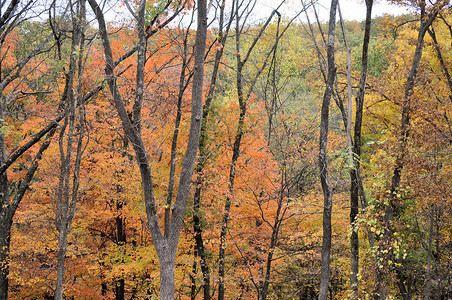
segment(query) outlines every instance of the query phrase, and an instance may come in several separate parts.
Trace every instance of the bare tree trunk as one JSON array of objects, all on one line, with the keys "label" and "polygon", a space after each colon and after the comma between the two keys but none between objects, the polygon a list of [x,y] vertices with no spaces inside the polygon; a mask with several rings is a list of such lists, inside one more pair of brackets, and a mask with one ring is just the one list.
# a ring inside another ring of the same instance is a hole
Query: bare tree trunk
[{"label": "bare tree trunk", "polygon": [[175,251],[173,255],[159,255],[160,277],[160,299],[171,300],[175,299]]},{"label": "bare tree trunk", "polygon": [[[281,211],[284,199],[284,184],[285,174],[281,174],[281,189],[278,201],[277,209],[272,228],[272,233],[266,261],[265,274],[259,293],[260,298],[263,300],[267,299],[269,285],[270,281],[271,267],[274,253],[278,239],[279,231],[282,220],[285,210]],[[268,116],[268,145],[271,145],[272,129],[273,131],[272,123],[272,119],[275,112],[278,99],[278,90],[276,81],[277,57],[278,42],[280,37],[279,32],[281,19],[279,15],[277,25],[275,46],[272,61],[272,75],[271,79],[272,93],[270,112]]]},{"label": "bare tree trunk", "polygon": [[239,107],[240,111],[237,130],[233,146],[232,155],[232,159],[230,164],[229,175],[228,192],[225,204],[220,237],[219,258],[219,277],[218,296],[218,300],[224,300],[225,286],[224,282],[225,274],[225,253],[226,237],[228,226],[229,216],[231,204],[231,199],[233,195],[236,171],[236,166],[240,153],[241,140],[242,140],[244,132],[244,122],[247,108],[247,104],[243,92],[243,80],[242,75],[243,64],[240,52],[241,48],[240,39],[240,20],[238,12],[240,7],[237,4],[236,9],[236,63],[237,61],[236,82],[237,94],[239,102]]},{"label": "bare tree trunk", "polygon": [[[2,130],[0,133],[0,263],[0,299],[8,299],[8,292],[9,258],[11,228],[13,217],[36,171],[43,152],[47,149],[50,144],[50,138],[54,135],[57,122],[61,120],[62,116],[57,118],[56,122],[52,122],[33,136],[28,142],[7,154],[6,149],[5,136]],[[5,88],[21,76],[21,72],[30,60],[43,52],[47,42],[52,38],[48,37],[45,41],[35,48],[24,58],[16,63],[13,68],[9,67],[11,72],[0,71],[0,118],[1,122],[0,127],[4,126],[3,121],[7,113],[7,95],[4,94]],[[20,3],[20,0],[12,0],[8,4],[2,3],[6,8],[4,12],[0,11],[0,50],[3,46],[3,43],[8,35],[13,30],[25,13],[30,9],[33,2],[31,1]],[[26,175],[16,187],[14,192],[10,192],[10,183],[7,174],[7,170],[28,150],[42,139],[47,133],[47,138],[41,145],[39,150],[28,169]],[[3,69],[2,63],[3,59],[0,62],[0,68]]]},{"label": "bare tree trunk", "polygon": [[[127,239],[126,234],[125,223],[125,219],[121,213],[115,217],[116,231],[116,244],[122,246],[126,244]],[[125,300],[125,280],[121,277],[115,281],[115,300]],[[120,200],[116,200],[116,208],[118,212],[122,210],[124,203]],[[119,185],[119,190],[122,191],[122,189]],[[125,149],[123,156],[126,152]]]},{"label": "bare tree trunk", "polygon": [[[283,187],[282,189],[279,196],[277,210],[272,227],[272,235],[270,241],[270,243],[266,260],[265,272],[265,276],[261,288],[260,293],[260,297],[262,300],[266,300],[268,295],[268,290],[270,282],[271,269],[272,265],[274,252],[275,252],[278,241],[280,230],[281,225],[288,207],[283,208],[283,204],[285,196]],[[286,178],[283,174],[281,181],[284,181]]]},{"label": "bare tree trunk", "polygon": [[9,252],[11,228],[14,214],[24,196],[37,169],[43,154],[49,146],[52,138],[56,131],[56,127],[52,127],[48,132],[46,139],[42,143],[30,166],[29,167],[25,176],[17,188],[16,193],[12,196],[12,200],[10,200],[6,172],[0,175],[0,193],[4,193],[0,197],[1,202],[0,215],[0,247],[0,258],[2,270],[0,273],[0,299],[8,299],[8,286],[9,264]]},{"label": "bare tree trunk", "polygon": [[[351,229],[350,248],[350,282],[351,298],[358,299],[358,283],[359,261],[359,243],[358,230],[356,224],[356,220],[358,213],[358,194],[354,194],[355,190],[351,190],[350,224]],[[352,138],[351,134],[352,112],[352,94],[351,71],[351,50],[348,43],[344,24],[339,3],[338,4],[338,9],[343,37],[347,52],[347,87],[348,105],[346,125],[346,130],[347,150],[349,158],[348,164],[351,172],[354,167],[354,160]]]},{"label": "bare tree trunk", "polygon": [[437,58],[440,63],[442,69],[447,80],[450,91],[452,95],[452,79],[447,66],[445,62],[442,54],[441,49],[437,40],[435,31],[433,27],[432,25],[432,29],[428,29],[428,32],[433,41],[436,54]]},{"label": "bare tree trunk", "polygon": [[172,141],[171,148],[170,168],[170,172],[168,186],[167,197],[165,209],[165,227],[164,231],[165,235],[169,232],[169,228],[171,215],[171,206],[173,199],[174,182],[176,163],[177,141],[178,141],[179,129],[182,116],[182,103],[184,92],[190,79],[186,80],[186,71],[190,59],[188,57],[188,35],[191,27],[188,27],[185,34],[183,44],[182,64],[179,79],[179,91],[177,99],[176,117],[175,122]]},{"label": "bare tree trunk", "polygon": [[[9,259],[10,240],[10,236],[12,221],[10,209],[7,209],[10,201],[10,195],[8,185],[8,176],[6,170],[0,174],[0,225],[0,267],[0,300],[6,300],[8,292]],[[4,133],[0,131],[0,164],[3,165],[7,159],[5,137]],[[3,99],[0,99],[0,119],[4,121],[5,115]],[[3,98],[3,94],[0,90],[0,97]]]},{"label": "bare tree trunk", "polygon": [[328,125],[329,121],[329,107],[333,91],[334,83],[336,75],[336,70],[334,54],[335,30],[337,4],[337,0],[332,0],[331,2],[327,48],[327,79],[325,92],[323,98],[321,113],[321,119],[319,145],[319,175],[322,187],[324,198],[323,225],[322,253],[321,251],[322,262],[319,295],[319,300],[326,300],[328,297],[328,292],[330,273],[330,262],[331,242],[332,230],[331,225],[332,203],[332,187],[329,176],[327,157]]}]

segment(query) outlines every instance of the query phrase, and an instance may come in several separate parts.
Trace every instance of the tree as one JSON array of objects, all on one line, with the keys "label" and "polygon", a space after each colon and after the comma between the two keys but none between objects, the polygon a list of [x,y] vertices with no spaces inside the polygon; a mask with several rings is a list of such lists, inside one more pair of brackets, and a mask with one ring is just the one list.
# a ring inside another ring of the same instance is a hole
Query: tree
[{"label": "tree", "polygon": [[322,104],[321,117],[319,144],[319,173],[324,197],[323,228],[322,259],[321,280],[320,284],[319,299],[324,300],[328,299],[328,291],[330,271],[330,261],[331,239],[332,230],[331,225],[332,203],[332,188],[329,176],[327,160],[328,123],[329,115],[329,106],[333,91],[333,87],[336,75],[336,68],[334,56],[335,49],[334,48],[337,1],[333,0],[331,1],[327,49],[327,79],[325,91]]},{"label": "tree", "polygon": [[[84,71],[85,49],[84,50],[86,18],[85,0],[81,0],[76,3],[68,2],[72,18],[72,34],[69,69],[65,75],[67,83],[64,96],[67,100],[65,106],[66,114],[59,137],[60,161],[60,174],[58,190],[56,217],[56,227],[59,232],[58,250],[57,278],[54,299],[63,300],[63,285],[68,234],[72,228],[72,223],[75,213],[80,181],[80,168],[84,145],[83,144],[84,136],[85,132],[84,107],[82,91],[82,76]],[[73,150],[73,142],[77,132],[74,131],[78,131],[78,139],[75,154],[75,162],[72,162]],[[76,108],[79,108],[79,123],[76,125]],[[72,181],[72,187],[70,183],[71,175],[71,171],[73,171]],[[72,88],[76,83],[76,89]]]},{"label": "tree", "polygon": [[172,209],[170,224],[164,226],[168,231],[163,234],[160,227],[155,200],[150,166],[141,134],[141,110],[144,88],[144,67],[146,55],[145,8],[146,1],[140,1],[136,17],[138,37],[136,92],[132,119],[129,117],[114,77],[114,61],[103,13],[95,0],[88,1],[95,14],[99,25],[99,32],[102,39],[106,62],[105,72],[113,101],[122,123],[125,134],[133,146],[140,171],[148,224],[159,259],[160,271],[160,299],[174,299],[174,282],[176,253],[183,219],[185,212],[192,174],[197,152],[201,125],[204,67],[204,58],[206,43],[207,20],[206,15],[207,4],[205,0],[198,1],[198,23],[195,46],[195,59],[192,94],[192,111],[188,144],[182,167],[176,199]]},{"label": "tree", "polygon": [[[365,28],[363,40],[361,67],[361,72],[357,95],[355,99],[356,106],[355,116],[353,145],[349,145],[352,151],[351,157],[353,164],[350,170],[350,211],[351,237],[350,241],[351,245],[351,275],[350,284],[354,299],[359,298],[359,282],[358,278],[359,268],[359,242],[357,221],[359,210],[359,197],[362,199],[361,203],[366,204],[363,183],[360,173],[360,160],[362,143],[361,138],[364,100],[368,70],[368,56],[370,37],[371,25],[372,19],[371,19],[373,0],[366,0],[366,11]],[[372,233],[368,233],[371,247],[373,247]],[[351,123],[351,114],[348,121]],[[351,127],[349,127],[350,133],[351,140]]]},{"label": "tree", "polygon": [[[199,152],[198,159],[195,170],[196,176],[195,189],[193,199],[193,224],[194,236],[196,244],[196,254],[200,259],[201,270],[203,275],[203,283],[202,281],[204,300],[210,300],[210,269],[206,253],[203,236],[203,231],[201,213],[201,207],[202,191],[204,178],[203,173],[209,157],[207,144],[208,140],[208,128],[207,124],[212,102],[216,94],[218,74],[230,28],[234,20],[231,16],[225,25],[224,21],[226,5],[226,1],[222,0],[218,5],[219,12],[218,37],[214,63],[209,88],[203,109],[203,113],[200,137],[199,146]],[[192,284],[192,293],[191,297],[195,298],[195,284]]]}]

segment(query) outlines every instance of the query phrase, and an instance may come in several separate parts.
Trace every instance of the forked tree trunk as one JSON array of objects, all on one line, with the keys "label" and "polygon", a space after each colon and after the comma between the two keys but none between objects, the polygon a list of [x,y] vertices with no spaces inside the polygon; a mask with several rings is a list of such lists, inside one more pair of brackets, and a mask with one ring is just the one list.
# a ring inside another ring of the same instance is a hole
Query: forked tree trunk
[{"label": "forked tree trunk", "polygon": [[[63,286],[68,237],[72,224],[72,220],[75,213],[79,184],[80,167],[83,151],[84,125],[84,103],[77,104],[77,102],[83,102],[83,97],[81,97],[81,82],[83,72],[84,44],[84,36],[83,31],[85,19],[85,0],[80,0],[75,3],[70,3],[70,7],[72,14],[72,39],[69,69],[66,80],[65,96],[67,103],[65,103],[68,115],[64,125],[69,124],[67,134],[63,125],[60,135],[60,151],[61,167],[60,180],[58,191],[56,223],[59,233],[57,263],[57,277],[54,300],[63,300],[64,290]],[[73,154],[73,142],[77,132],[76,127],[76,112],[77,106],[79,106],[80,114],[79,134],[75,154],[75,163],[70,162]],[[73,88],[75,82],[77,70],[78,70],[76,94]],[[73,173],[71,186],[71,171],[75,172]]]}]

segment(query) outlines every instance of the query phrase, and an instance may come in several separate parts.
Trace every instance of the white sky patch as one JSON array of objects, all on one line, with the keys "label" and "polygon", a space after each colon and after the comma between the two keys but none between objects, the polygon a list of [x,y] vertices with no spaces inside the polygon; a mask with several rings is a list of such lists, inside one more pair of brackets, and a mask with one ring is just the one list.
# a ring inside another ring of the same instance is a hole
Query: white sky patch
[{"label": "white sky patch", "polygon": [[[344,19],[349,20],[364,21],[366,14],[366,8],[364,0],[340,0],[341,11]],[[248,21],[251,24],[261,23],[267,19],[275,8],[280,4],[281,0],[257,0],[256,4]],[[106,17],[108,21],[118,21],[125,18],[128,19],[131,17],[127,9],[124,5],[120,5],[118,0],[105,0],[99,2],[106,8]],[[372,12],[372,18],[386,14],[393,15],[400,15],[410,13],[409,9],[405,7],[393,5],[386,1],[374,1]],[[285,17],[292,18],[303,9],[302,0],[287,0],[279,10]],[[329,8],[332,0],[318,0],[317,11],[321,22],[327,22],[329,18]],[[305,13],[301,13],[295,22],[305,22],[306,18]],[[191,16],[185,15],[181,24],[187,25]],[[310,7],[308,11],[311,22],[315,21],[314,15]],[[172,22],[173,25],[180,21],[180,17]],[[227,5],[230,10],[231,1],[227,0]],[[212,21],[212,9],[208,20]],[[195,15],[195,23],[191,26],[195,28],[196,20]],[[216,22],[213,25],[215,28]],[[311,0],[304,0],[307,2]]]},{"label": "white sky patch", "polygon": [[[361,21],[365,19],[366,13],[366,7],[364,1],[354,0],[340,0],[340,4],[342,15],[345,20],[352,20]],[[393,5],[385,1],[374,1],[372,12],[372,18],[386,14],[393,15],[401,15],[411,12],[405,7]],[[271,11],[277,7],[280,1],[276,0],[258,0],[258,4],[256,6],[256,16],[260,19],[266,18],[266,16],[270,15]],[[302,2],[299,0],[287,0],[286,2],[280,10],[280,12],[289,17],[290,17],[299,12],[302,7]],[[329,9],[331,1],[327,0],[320,0],[318,3],[318,11],[321,21],[327,22],[329,16]],[[304,20],[304,13],[300,17]]]}]

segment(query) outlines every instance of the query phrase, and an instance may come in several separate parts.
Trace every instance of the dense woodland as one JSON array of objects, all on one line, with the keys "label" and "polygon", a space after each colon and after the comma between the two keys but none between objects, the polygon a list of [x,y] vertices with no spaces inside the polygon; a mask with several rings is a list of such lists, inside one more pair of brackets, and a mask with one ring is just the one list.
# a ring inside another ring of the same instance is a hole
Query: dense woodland
[{"label": "dense woodland", "polygon": [[[373,0],[366,0],[367,14],[361,22],[342,20],[340,2],[332,0],[328,21],[318,16],[325,9],[314,2],[284,2],[266,17],[256,12],[254,0],[132,0],[128,1],[78,0],[52,1],[2,0],[0,8],[0,253],[0,299],[452,299],[452,12],[448,1],[391,1],[409,7],[410,14],[399,16],[372,16]],[[122,12],[112,18],[111,7]],[[289,5],[294,14],[283,15]]]}]

